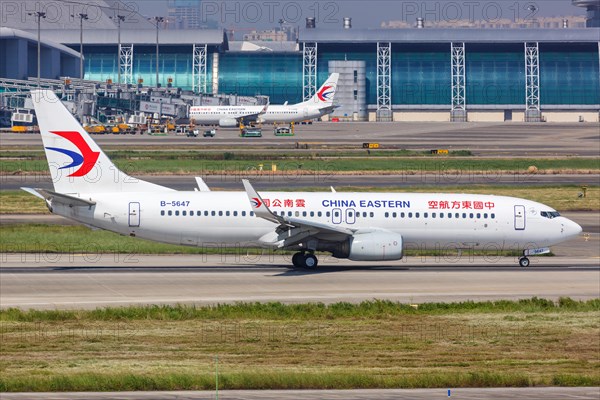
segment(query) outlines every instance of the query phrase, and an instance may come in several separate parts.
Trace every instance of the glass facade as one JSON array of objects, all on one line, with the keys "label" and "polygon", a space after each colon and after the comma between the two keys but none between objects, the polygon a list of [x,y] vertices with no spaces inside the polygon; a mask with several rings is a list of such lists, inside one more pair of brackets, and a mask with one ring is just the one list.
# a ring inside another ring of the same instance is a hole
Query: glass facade
[{"label": "glass facade", "polygon": [[[170,47],[160,50],[159,59],[159,80],[162,86],[166,86],[170,77],[173,81],[173,86],[189,90],[192,90],[192,46],[188,47]],[[102,48],[91,48],[88,52],[84,48],[85,60],[85,79],[104,81],[111,79],[116,83],[118,76],[118,59],[115,48],[108,49]],[[156,86],[156,57],[155,48],[150,46],[134,46],[133,67],[133,83],[137,83],[139,79],[143,79],[143,84],[149,86]],[[207,57],[207,69],[208,91],[212,91],[212,67],[212,55],[210,52]]]},{"label": "glass facade", "polygon": [[[221,52],[219,56],[219,92],[246,96],[267,95],[273,104],[302,101],[302,53],[252,52]],[[542,105],[585,105],[600,104],[600,83],[598,46],[580,44],[567,47],[559,44],[545,45],[540,43],[540,93]],[[451,64],[449,44],[423,45],[392,45],[392,103],[396,105],[451,105]],[[525,103],[525,74],[523,43],[510,45],[486,46],[479,44],[466,44],[466,61],[467,105],[520,105]],[[318,60],[318,85],[328,77],[328,61],[333,60],[361,60],[366,62],[367,104],[377,104],[376,69],[376,45],[345,45],[319,45]],[[173,85],[188,90],[192,88],[192,46],[166,47],[161,49],[159,68],[161,84],[166,85],[168,77],[173,78]],[[104,81],[108,79],[117,80],[117,56],[115,47],[91,47],[86,49],[86,79]],[[153,45],[134,48],[133,79],[143,78],[145,85],[155,86],[155,54]],[[208,92],[212,89],[212,55],[210,51],[207,62],[208,80]]]},{"label": "glass facade", "polygon": [[[447,52],[433,51],[393,51],[392,56],[392,104],[398,104],[415,105],[419,104],[428,105],[448,105],[451,101],[451,61],[449,47]],[[375,96],[368,104],[376,104],[378,100]]]},{"label": "glass facade", "polygon": [[510,48],[502,47],[496,51],[492,51],[480,48],[470,48],[467,44],[465,61],[467,90],[466,96],[467,108],[469,104],[480,105],[516,105],[525,104],[525,62],[523,45]]},{"label": "glass facade", "polygon": [[264,53],[258,52],[252,53],[226,52],[220,54],[219,65],[219,92],[248,96],[263,95],[270,96],[270,102],[274,104],[281,104],[288,100],[289,104],[302,101],[302,58],[300,53]]},{"label": "glass facade", "polygon": [[598,54],[590,51],[586,52],[576,51],[572,52],[560,51],[544,51],[540,49],[540,104],[564,104],[568,105],[583,104],[600,104],[600,79]]}]

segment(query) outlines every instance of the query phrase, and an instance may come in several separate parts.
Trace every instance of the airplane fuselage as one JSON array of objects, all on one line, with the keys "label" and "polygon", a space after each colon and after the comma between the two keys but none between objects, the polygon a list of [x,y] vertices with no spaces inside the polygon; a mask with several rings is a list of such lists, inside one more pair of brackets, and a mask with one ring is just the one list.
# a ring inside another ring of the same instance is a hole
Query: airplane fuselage
[{"label": "airplane fuselage", "polygon": [[[522,199],[498,196],[459,194],[373,193],[332,193],[262,192],[261,196],[275,214],[310,220],[320,223],[357,230],[382,229],[401,235],[406,249],[477,249],[496,250],[541,248],[565,241],[579,234],[580,226],[563,217],[547,217],[553,210],[542,204]],[[75,208],[59,205],[53,206],[53,212],[89,225],[120,233],[161,242],[191,246],[245,246],[273,247],[263,238],[278,225],[254,216],[245,192],[174,192],[159,193],[99,193],[79,196],[96,201],[96,206]]]},{"label": "airplane fuselage", "polygon": [[[259,114],[264,106],[199,106],[190,108],[189,118],[197,124],[215,125],[220,123],[224,119],[234,119],[243,118],[247,115],[252,115]],[[325,114],[317,108],[300,103],[292,105],[270,105],[265,113],[259,115],[255,118],[260,122],[267,123],[284,123],[297,122],[320,117]]]}]

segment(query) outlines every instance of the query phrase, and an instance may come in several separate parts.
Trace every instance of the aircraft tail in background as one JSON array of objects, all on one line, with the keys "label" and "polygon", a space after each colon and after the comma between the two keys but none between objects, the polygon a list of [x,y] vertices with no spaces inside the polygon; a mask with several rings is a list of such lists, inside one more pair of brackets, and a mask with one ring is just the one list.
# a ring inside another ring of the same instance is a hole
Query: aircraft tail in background
[{"label": "aircraft tail in background", "polygon": [[331,106],[333,105],[334,98],[337,87],[337,83],[339,78],[339,73],[332,73],[325,82],[316,92],[311,99],[304,103],[317,106],[320,108]]}]

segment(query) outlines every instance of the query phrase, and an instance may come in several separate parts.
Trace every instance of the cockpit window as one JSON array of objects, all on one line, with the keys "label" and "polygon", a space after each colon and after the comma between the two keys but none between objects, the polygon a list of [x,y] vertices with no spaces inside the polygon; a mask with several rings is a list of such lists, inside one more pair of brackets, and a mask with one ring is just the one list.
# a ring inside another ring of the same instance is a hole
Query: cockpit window
[{"label": "cockpit window", "polygon": [[560,216],[560,213],[555,211],[543,211],[539,214],[543,217],[545,217],[551,219],[555,218]]}]

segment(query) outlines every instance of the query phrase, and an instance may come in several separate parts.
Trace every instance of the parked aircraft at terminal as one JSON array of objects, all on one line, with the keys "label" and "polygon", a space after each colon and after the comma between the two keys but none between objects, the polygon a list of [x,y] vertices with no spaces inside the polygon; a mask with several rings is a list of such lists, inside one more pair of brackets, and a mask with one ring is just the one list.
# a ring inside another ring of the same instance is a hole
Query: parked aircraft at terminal
[{"label": "parked aircraft at terminal", "polygon": [[32,97],[54,186],[53,190],[23,188],[44,200],[51,212],[87,225],[127,235],[163,242],[191,246],[248,246],[297,251],[292,260],[295,267],[313,268],[317,266],[316,251],[330,252],[334,257],[360,261],[384,261],[401,259],[406,248],[425,249],[486,249],[490,250],[521,249],[520,266],[529,266],[527,255],[548,252],[548,247],[576,237],[582,230],[580,226],[546,205],[524,199],[486,195],[447,193],[407,193],[257,192],[248,180],[243,180],[244,192],[212,192],[202,183],[199,191],[177,191],[128,176],[117,168],[50,90],[34,90]]},{"label": "parked aircraft at terminal", "polygon": [[286,123],[297,122],[317,118],[330,113],[336,108],[333,104],[339,73],[332,73],[326,81],[312,97],[307,101],[291,105],[286,104],[282,105],[252,106],[195,106],[190,108],[189,119],[196,124],[217,125],[224,127],[235,127],[241,122],[278,123]]}]

